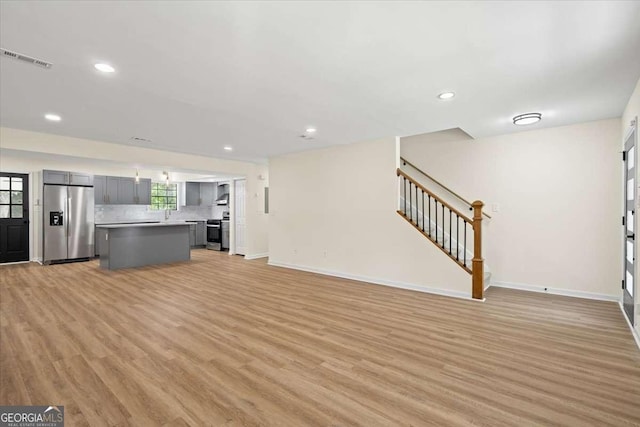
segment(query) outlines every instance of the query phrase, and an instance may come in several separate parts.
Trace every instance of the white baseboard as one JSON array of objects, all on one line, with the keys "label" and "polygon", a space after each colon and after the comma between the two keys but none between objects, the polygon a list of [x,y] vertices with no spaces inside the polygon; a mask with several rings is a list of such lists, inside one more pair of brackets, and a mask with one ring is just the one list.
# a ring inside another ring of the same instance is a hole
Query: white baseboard
[{"label": "white baseboard", "polygon": [[619,301],[619,306],[622,313],[622,315],[630,329],[636,343],[636,344],[640,350],[640,336],[627,317],[626,313],[624,312],[624,308],[622,303],[623,302]]},{"label": "white baseboard", "polygon": [[19,261],[17,262],[13,262],[1,263],[0,266],[8,266],[13,265],[26,264],[31,262],[33,261]]},{"label": "white baseboard", "polygon": [[483,302],[485,300],[474,300],[469,293],[438,288],[427,287],[420,285],[375,278],[328,270],[311,267],[291,264],[270,260],[267,265],[298,270],[347,279],[354,280],[371,284],[380,285],[432,294],[458,298],[468,300],[479,301]]},{"label": "white baseboard", "polygon": [[495,280],[490,283],[488,287],[496,287],[514,289],[535,292],[566,296],[598,300],[620,302],[620,296],[587,292],[558,288],[554,288],[537,285],[527,284],[496,281]]},{"label": "white baseboard", "polygon": [[243,257],[247,260],[251,260],[268,257],[270,255],[267,253],[257,253],[259,254],[246,255]]}]

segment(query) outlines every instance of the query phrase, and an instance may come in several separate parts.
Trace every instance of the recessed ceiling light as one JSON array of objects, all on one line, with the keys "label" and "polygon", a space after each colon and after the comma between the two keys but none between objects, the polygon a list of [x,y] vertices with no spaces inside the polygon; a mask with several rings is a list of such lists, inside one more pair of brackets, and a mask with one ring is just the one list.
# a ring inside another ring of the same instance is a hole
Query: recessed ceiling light
[{"label": "recessed ceiling light", "polygon": [[223,149],[227,151],[231,151],[234,149],[230,146],[224,146]]},{"label": "recessed ceiling light", "polygon": [[94,66],[96,69],[102,72],[107,73],[111,73],[115,72],[115,68],[108,64],[104,63],[96,63]]},{"label": "recessed ceiling light", "polygon": [[438,95],[438,98],[443,100],[450,99],[456,96],[454,92],[443,92]]},{"label": "recessed ceiling light", "polygon": [[47,120],[52,121],[58,122],[61,121],[61,117],[59,115],[48,113],[50,114],[45,114],[45,116],[44,116]]},{"label": "recessed ceiling light", "polygon": [[309,133],[314,133],[317,131],[315,130],[317,129],[310,127],[306,129],[306,132]]},{"label": "recessed ceiling light", "polygon": [[535,123],[541,120],[541,116],[543,116],[539,113],[528,113],[524,114],[518,115],[513,118],[513,123],[516,125],[527,125]]}]

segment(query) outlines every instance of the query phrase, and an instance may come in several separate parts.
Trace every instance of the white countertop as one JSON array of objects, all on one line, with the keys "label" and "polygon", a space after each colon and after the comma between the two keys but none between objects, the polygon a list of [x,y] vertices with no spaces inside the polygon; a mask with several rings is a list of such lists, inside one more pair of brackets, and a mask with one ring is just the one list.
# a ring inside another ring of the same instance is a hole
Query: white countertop
[{"label": "white countertop", "polygon": [[97,224],[96,227],[101,228],[111,229],[128,228],[151,227],[156,227],[179,226],[189,226],[189,223],[184,221],[165,221],[167,222],[147,223],[137,223],[133,224],[129,223],[113,224]]},{"label": "white countertop", "polygon": [[156,220],[138,220],[140,221],[132,220],[123,220],[121,221],[113,221],[101,222],[97,222],[93,225],[99,226],[100,225],[106,225],[125,224],[132,224],[153,223],[158,223],[162,221]]},{"label": "white countertop", "polygon": [[183,219],[185,220],[179,219],[181,220],[162,221],[158,220],[127,220],[113,221],[99,222],[95,222],[95,226],[109,225],[128,224],[134,225],[138,224],[153,223],[155,224],[160,223],[169,223],[192,222],[206,222],[206,219]]}]

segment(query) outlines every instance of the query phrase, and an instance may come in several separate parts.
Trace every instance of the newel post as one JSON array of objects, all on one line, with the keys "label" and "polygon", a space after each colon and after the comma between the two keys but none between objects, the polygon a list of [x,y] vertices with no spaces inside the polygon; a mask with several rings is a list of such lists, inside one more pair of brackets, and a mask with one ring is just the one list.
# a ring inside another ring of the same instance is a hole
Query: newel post
[{"label": "newel post", "polygon": [[473,218],[474,244],[474,255],[472,261],[472,297],[475,299],[483,299],[484,279],[484,267],[482,255],[482,208],[484,205],[482,201],[476,201],[472,203],[474,213]]}]

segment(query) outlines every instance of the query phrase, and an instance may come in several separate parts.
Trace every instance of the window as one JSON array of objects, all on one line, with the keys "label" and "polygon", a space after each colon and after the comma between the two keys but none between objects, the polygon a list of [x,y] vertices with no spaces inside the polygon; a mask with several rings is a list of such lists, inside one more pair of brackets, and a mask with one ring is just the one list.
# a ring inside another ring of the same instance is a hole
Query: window
[{"label": "window", "polygon": [[22,178],[4,176],[0,178],[0,218],[23,218],[23,183]]},{"label": "window", "polygon": [[177,210],[177,184],[152,183],[151,198],[151,210]]}]

